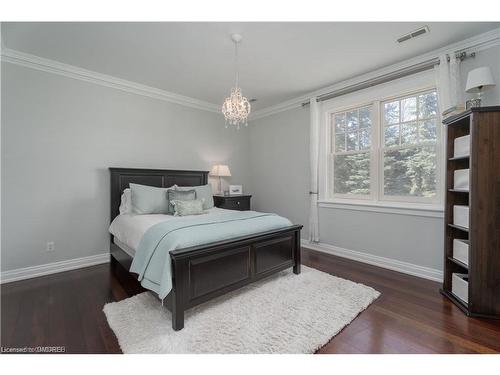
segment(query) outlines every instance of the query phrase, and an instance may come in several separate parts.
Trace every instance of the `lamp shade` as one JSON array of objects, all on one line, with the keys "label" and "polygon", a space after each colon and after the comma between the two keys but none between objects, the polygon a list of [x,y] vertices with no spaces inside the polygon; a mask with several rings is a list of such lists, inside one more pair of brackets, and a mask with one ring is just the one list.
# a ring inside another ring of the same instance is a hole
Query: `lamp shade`
[{"label": "lamp shade", "polygon": [[489,67],[481,67],[470,71],[468,74],[466,86],[466,93],[473,93],[481,91],[482,89],[490,87],[495,85],[495,83],[491,71]]},{"label": "lamp shade", "polygon": [[214,165],[212,168],[211,173],[209,173],[213,176],[224,177],[230,177],[231,175],[229,168],[227,165]]}]

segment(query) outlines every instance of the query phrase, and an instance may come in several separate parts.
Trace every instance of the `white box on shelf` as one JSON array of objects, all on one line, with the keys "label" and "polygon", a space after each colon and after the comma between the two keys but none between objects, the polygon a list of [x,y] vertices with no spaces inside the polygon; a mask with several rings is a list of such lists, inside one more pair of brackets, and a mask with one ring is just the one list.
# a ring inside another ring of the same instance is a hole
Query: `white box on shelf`
[{"label": "white box on shelf", "polygon": [[467,228],[469,228],[469,206],[461,205],[454,205],[453,208],[453,224],[459,226]]},{"label": "white box on shelf", "polygon": [[469,264],[469,243],[464,240],[457,239],[453,239],[453,258],[467,265]]},{"label": "white box on shelf", "polygon": [[452,293],[457,297],[466,303],[468,303],[468,274],[466,274],[452,273]]},{"label": "white box on shelf", "polygon": [[454,185],[453,185],[455,190],[460,190],[469,191],[469,169],[459,169],[454,171]]},{"label": "white box on shelf", "polygon": [[470,154],[470,134],[465,136],[455,138],[454,143],[454,157],[460,157],[469,156]]}]

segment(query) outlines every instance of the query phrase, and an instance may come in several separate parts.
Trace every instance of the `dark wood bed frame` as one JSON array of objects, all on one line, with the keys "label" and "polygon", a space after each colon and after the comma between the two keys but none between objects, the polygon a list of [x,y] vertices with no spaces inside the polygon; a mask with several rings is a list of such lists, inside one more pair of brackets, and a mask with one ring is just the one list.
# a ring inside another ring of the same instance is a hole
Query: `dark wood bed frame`
[{"label": "dark wood bed frame", "polygon": [[[166,299],[166,306],[172,313],[172,326],[174,330],[181,330],[184,326],[184,313],[187,309],[285,269],[292,267],[295,274],[300,274],[300,232],[303,225],[293,225],[286,228],[193,247],[170,251],[173,287]],[[195,186],[208,184],[208,172],[202,171],[110,168],[111,185],[111,221],[118,215],[122,192],[132,183],[161,187],[169,187],[175,184],[182,186]],[[128,272],[133,258],[115,244],[111,235],[110,251],[111,255],[111,266],[121,283],[125,284],[128,289],[137,292],[144,290],[134,274]]]}]

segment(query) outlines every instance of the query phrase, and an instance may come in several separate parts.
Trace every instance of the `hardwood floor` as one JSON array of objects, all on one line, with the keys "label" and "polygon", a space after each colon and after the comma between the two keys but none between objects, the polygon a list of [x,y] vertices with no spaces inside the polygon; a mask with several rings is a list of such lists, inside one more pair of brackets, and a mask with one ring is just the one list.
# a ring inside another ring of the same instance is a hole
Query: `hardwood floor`
[{"label": "hardwood floor", "polygon": [[319,350],[319,353],[500,353],[500,320],[486,320],[466,317],[457,307],[439,293],[439,283],[411,276],[369,265],[313,251],[305,250],[302,255],[304,264],[349,280],[362,283],[372,287],[381,292],[381,296],[328,344]]},{"label": "hardwood floor", "polygon": [[[327,344],[317,352],[319,353],[500,353],[500,321],[468,318],[448,300],[440,295],[438,283],[310,250],[302,249],[303,264],[373,287],[382,293],[381,297]],[[108,264],[7,284],[1,285],[1,346],[8,347],[64,346],[68,353],[121,353],[120,349],[114,334],[108,326],[102,308],[105,303],[125,299],[130,295],[111,273]]]}]

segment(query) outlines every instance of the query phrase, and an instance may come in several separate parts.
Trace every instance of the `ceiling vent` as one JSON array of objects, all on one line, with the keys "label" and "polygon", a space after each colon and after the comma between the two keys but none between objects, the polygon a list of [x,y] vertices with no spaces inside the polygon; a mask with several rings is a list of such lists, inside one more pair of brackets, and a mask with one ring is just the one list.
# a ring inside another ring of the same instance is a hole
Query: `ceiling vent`
[{"label": "ceiling vent", "polygon": [[425,34],[430,32],[429,28],[428,26],[424,26],[420,28],[402,36],[397,39],[397,42],[400,43],[404,42],[411,39]]}]

